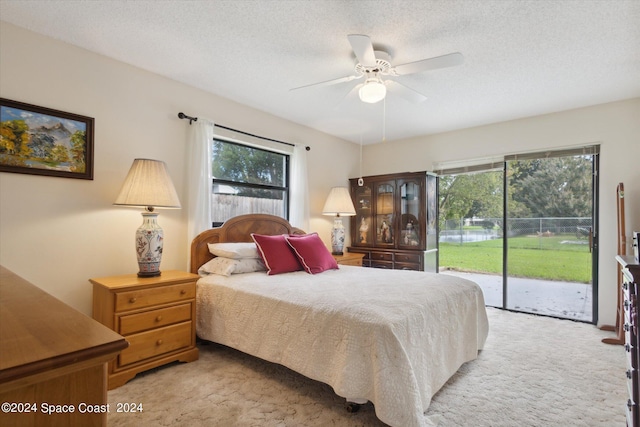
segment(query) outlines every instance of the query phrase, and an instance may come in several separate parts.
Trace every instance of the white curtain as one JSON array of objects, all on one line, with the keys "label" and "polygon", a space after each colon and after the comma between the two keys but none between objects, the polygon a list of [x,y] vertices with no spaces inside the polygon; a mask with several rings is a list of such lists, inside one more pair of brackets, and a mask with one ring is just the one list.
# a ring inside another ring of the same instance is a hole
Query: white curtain
[{"label": "white curtain", "polygon": [[187,169],[188,197],[187,205],[188,213],[188,243],[190,248],[191,241],[200,233],[212,227],[212,152],[214,129],[214,123],[210,120],[200,117],[189,126],[188,149],[188,165]]},{"label": "white curtain", "polygon": [[294,146],[291,165],[290,194],[290,223],[294,226],[300,228],[305,231],[309,232],[309,201],[308,190],[307,167],[307,151],[305,146],[299,145]]}]

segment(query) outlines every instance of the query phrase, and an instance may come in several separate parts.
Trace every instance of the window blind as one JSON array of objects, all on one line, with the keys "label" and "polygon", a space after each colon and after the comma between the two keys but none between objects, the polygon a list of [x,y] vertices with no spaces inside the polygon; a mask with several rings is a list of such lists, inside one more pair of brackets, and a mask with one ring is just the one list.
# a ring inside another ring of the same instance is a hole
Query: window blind
[{"label": "window blind", "polygon": [[450,175],[469,174],[473,173],[503,170],[505,161],[531,160],[545,158],[586,155],[597,155],[600,151],[600,144],[564,148],[552,150],[512,154],[491,158],[466,160],[462,161],[445,162],[436,164],[434,172],[440,176]]}]

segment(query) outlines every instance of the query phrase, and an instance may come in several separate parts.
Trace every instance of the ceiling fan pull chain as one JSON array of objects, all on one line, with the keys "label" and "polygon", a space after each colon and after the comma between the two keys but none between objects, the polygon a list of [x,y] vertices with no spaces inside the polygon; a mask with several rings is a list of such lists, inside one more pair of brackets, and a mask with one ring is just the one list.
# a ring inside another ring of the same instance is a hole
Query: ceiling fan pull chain
[{"label": "ceiling fan pull chain", "polygon": [[360,170],[358,182],[358,186],[363,186],[362,167],[362,125],[361,123],[360,140]]},{"label": "ceiling fan pull chain", "polygon": [[386,96],[384,100],[383,98],[383,124],[382,122],[383,131],[382,142],[386,142]]}]

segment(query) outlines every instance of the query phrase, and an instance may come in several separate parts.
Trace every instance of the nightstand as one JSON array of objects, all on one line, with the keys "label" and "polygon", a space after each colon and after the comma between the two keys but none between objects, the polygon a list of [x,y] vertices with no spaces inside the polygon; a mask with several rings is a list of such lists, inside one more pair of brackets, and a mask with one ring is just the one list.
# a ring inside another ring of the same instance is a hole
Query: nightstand
[{"label": "nightstand", "polygon": [[126,338],[130,346],[122,351],[116,359],[108,364],[108,389],[119,387],[134,377],[138,373],[174,361],[192,362],[198,359],[198,350],[195,345],[195,296],[198,275],[175,270],[163,271],[160,276],[140,278],[136,274],[90,279],[93,286],[93,318]]},{"label": "nightstand", "polygon": [[361,253],[346,252],[342,255],[332,255],[336,261],[340,265],[345,265],[362,266],[363,262],[363,258],[365,254]]}]

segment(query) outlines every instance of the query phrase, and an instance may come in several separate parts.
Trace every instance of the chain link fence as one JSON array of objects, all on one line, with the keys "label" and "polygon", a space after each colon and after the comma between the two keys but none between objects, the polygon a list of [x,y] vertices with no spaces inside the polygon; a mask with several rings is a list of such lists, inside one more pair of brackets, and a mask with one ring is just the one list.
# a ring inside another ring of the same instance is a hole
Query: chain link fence
[{"label": "chain link fence", "polygon": [[[592,217],[563,217],[559,218],[546,217],[542,218],[514,218],[507,221],[507,227],[508,237],[530,236],[540,238],[559,236],[579,242],[589,239],[592,221]],[[504,234],[504,218],[461,218],[446,220],[442,223],[439,235],[440,242],[461,244],[502,238]]]}]

